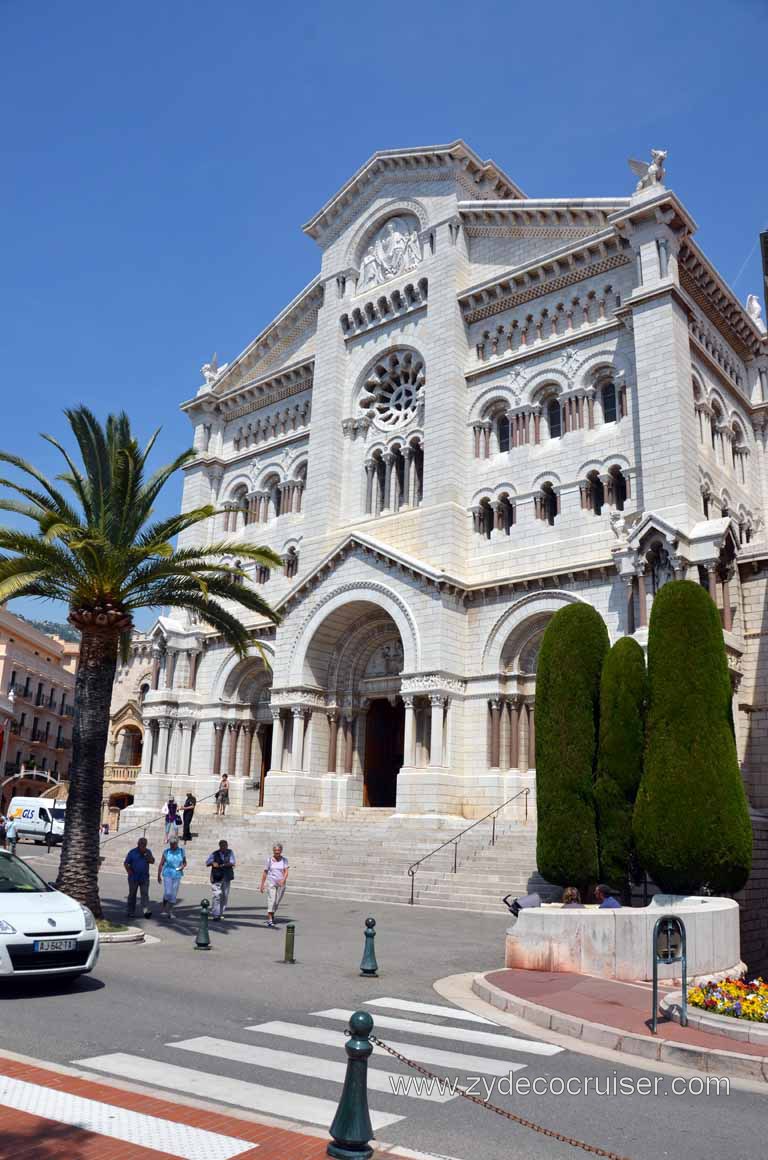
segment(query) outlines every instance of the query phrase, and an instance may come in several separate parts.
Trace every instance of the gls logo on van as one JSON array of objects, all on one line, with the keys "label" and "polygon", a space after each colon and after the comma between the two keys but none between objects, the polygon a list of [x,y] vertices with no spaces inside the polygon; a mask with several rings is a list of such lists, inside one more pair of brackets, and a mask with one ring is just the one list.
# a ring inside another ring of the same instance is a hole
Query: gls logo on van
[{"label": "gls logo on van", "polygon": [[22,809],[17,807],[11,816],[14,818],[22,818],[30,820],[34,820],[36,816],[36,810],[29,808]]}]

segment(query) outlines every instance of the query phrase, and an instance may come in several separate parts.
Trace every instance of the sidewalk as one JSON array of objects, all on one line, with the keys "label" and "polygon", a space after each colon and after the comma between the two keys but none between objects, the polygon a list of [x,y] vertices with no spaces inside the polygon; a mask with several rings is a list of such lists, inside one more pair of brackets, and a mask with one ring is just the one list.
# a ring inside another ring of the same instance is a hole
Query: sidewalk
[{"label": "sidewalk", "polygon": [[178,1102],[173,1102],[77,1076],[69,1072],[0,1057],[0,1160],[23,1157],[27,1160],[231,1160],[324,1160],[327,1139]]},{"label": "sidewalk", "polygon": [[652,993],[651,984],[626,982],[568,973],[538,971],[511,968],[484,973],[475,978],[472,989],[479,997],[499,1008],[537,1025],[608,1049],[704,1071],[768,1082],[768,1046],[730,1038],[725,1029],[723,1034],[680,1025],[660,1015],[656,1036],[650,1032]]}]

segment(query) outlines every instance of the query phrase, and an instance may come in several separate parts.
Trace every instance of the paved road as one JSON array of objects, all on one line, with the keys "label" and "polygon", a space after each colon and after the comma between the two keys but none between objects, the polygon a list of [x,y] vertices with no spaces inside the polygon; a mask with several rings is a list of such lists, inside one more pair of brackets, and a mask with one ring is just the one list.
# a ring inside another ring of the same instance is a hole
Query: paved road
[{"label": "paved road", "polygon": [[[297,965],[282,965],[283,930],[266,930],[262,896],[234,886],[231,911],[223,924],[212,924],[213,951],[193,950],[200,887],[186,887],[173,927],[149,919],[144,927],[160,940],[144,946],[105,946],[96,972],[67,991],[49,984],[18,983],[4,990],[2,1046],[10,1050],[148,1084],[326,1127],[334,1113],[342,1076],[344,1029],[347,1013],[364,1005],[373,1013],[379,1036],[441,1075],[492,1083],[512,1074],[517,1094],[494,1094],[494,1101],[534,1120],[636,1160],[683,1156],[703,1160],[752,1160],[764,1154],[765,1096],[740,1089],[721,1096],[668,1095],[672,1077],[631,1068],[622,1068],[484,1023],[452,1009],[432,988],[434,979],[498,964],[505,924],[493,916],[375,904],[380,978],[359,978],[366,906],[287,895],[282,921],[295,920]],[[408,1070],[385,1055],[373,1056],[370,1103],[379,1139],[458,1160],[558,1160],[581,1153],[512,1124],[449,1093],[396,1093],[391,1088]],[[520,1081],[589,1079],[593,1082],[658,1080],[659,1095],[524,1094]],[[105,875],[102,891],[110,917],[121,917],[122,879]],[[29,860],[44,873],[56,855],[34,854]]]}]

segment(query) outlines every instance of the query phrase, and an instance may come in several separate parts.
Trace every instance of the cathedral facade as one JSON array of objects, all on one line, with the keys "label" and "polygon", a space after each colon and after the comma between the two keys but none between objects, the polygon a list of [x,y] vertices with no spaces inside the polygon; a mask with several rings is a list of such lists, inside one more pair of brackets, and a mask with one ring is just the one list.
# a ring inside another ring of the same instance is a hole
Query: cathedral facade
[{"label": "cathedral facade", "polygon": [[528,199],[505,173],[461,143],[375,154],[303,228],[319,247],[319,274],[231,363],[203,367],[204,382],[183,406],[194,429],[195,458],[186,468],[183,509],[213,503],[220,514],[186,535],[269,545],[284,562],[272,572],[244,563],[246,577],[282,615],[278,628],[253,618],[254,655],[242,662],[203,624],[174,613],[140,636],[115,685],[114,715],[140,720],[145,735],[133,810],[156,810],[169,791],[206,796],[228,772],[233,809],[285,816],[342,815],[354,807],[389,808],[398,817],[478,818],[508,800],[510,812],[535,809],[536,666],[541,637],[556,609],[585,600],[603,615],[612,641],[630,633],[644,644],[654,595],[669,578],[685,577],[705,585],[720,609],[733,682],[739,753],[752,807],[767,808],[768,670],[764,660],[768,545],[765,526],[768,345],[757,298],[744,308],[698,247],[694,219],[664,182],[663,153],[638,169],[638,187],[622,197]]}]

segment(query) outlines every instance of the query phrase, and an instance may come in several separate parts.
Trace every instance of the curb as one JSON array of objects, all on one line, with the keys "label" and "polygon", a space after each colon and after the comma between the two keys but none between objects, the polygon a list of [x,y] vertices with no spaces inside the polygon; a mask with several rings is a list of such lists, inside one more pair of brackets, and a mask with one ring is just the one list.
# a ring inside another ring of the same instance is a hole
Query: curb
[{"label": "curb", "polygon": [[534,1025],[610,1050],[643,1059],[666,1063],[720,1076],[725,1075],[768,1083],[768,1057],[760,1057],[734,1052],[689,1046],[658,1037],[650,1038],[577,1018],[519,998],[488,982],[487,972],[474,976],[471,989],[480,998],[492,1006],[516,1016]]},{"label": "curb", "polygon": [[138,927],[128,927],[126,931],[100,933],[99,938],[100,945],[107,943],[143,943],[145,940],[145,933],[143,929]]},{"label": "curb", "polygon": [[[706,1012],[699,1008],[691,1007],[689,1002],[687,1009],[688,1025],[706,1032],[716,1033],[733,1040],[768,1047],[768,1026],[747,1020],[743,1021],[733,1017]],[[673,1020],[679,1023],[681,1016],[682,992],[678,991],[664,996],[660,1003],[660,1008]]]}]

